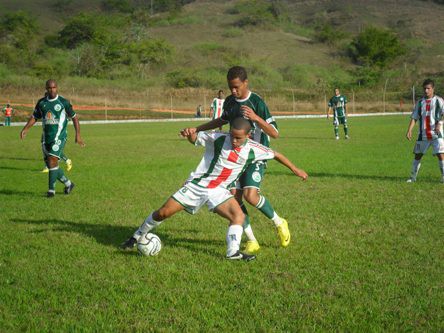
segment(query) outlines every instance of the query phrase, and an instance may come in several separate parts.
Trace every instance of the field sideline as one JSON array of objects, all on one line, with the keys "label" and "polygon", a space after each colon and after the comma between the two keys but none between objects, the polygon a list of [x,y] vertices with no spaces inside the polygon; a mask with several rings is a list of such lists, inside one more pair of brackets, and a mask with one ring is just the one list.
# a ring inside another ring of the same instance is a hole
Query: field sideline
[{"label": "field sideline", "polygon": [[1,181],[0,196],[0,332],[44,331],[237,331],[241,332],[316,331],[444,331],[444,267],[442,198],[444,193],[436,160],[429,151],[424,158],[417,184],[406,184],[411,164],[413,143],[404,139],[409,117],[405,116],[359,117],[349,119],[351,140],[334,140],[331,119],[278,119],[281,137],[273,142],[273,148],[289,157],[296,165],[306,170],[310,177],[305,184],[276,162],[270,162],[262,190],[279,214],[288,219],[293,239],[288,249],[280,249],[276,232],[266,219],[251,208],[252,224],[262,248],[256,261],[249,263],[224,261],[226,222],[204,209],[195,216],[182,213],[165,222],[156,232],[163,241],[164,248],[157,257],[147,258],[118,251],[117,246],[130,235],[148,213],[163,203],[183,182],[201,158],[202,149],[194,147],[176,135],[187,122],[90,125],[82,127],[82,135],[87,145],[83,150],[75,145],[71,128],[66,153],[74,161],[74,168],[68,175],[78,185],[70,196],[61,195],[62,186],[58,184],[58,195],[52,200],[46,199],[47,175],[39,172],[43,166],[39,144],[41,129],[37,124],[23,141],[19,141],[19,127],[0,128],[1,149],[0,158]]}]

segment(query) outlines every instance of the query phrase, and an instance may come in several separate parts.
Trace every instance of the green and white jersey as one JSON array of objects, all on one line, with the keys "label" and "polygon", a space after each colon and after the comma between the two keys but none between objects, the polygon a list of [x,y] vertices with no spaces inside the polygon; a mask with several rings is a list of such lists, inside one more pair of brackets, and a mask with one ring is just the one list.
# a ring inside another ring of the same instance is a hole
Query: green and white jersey
[{"label": "green and white jersey", "polygon": [[435,132],[435,124],[443,119],[444,111],[444,100],[440,97],[436,95],[429,99],[425,97],[421,98],[416,105],[412,113],[411,118],[415,120],[419,121],[419,135],[417,141],[421,141],[432,140],[439,138],[443,138],[443,131],[442,126],[438,133]]},{"label": "green and white jersey", "polygon": [[211,108],[213,112],[212,119],[215,119],[220,118],[223,112],[223,105],[225,100],[224,99],[214,98],[211,104],[210,108]]},{"label": "green and white jersey", "polygon": [[69,101],[61,96],[57,95],[54,99],[49,99],[49,97],[44,97],[39,100],[36,105],[32,116],[36,119],[42,119],[43,131],[43,142],[48,144],[62,140],[66,140],[67,136],[67,131],[68,117],[72,118],[76,116]]},{"label": "green and white jersey", "polygon": [[215,132],[199,132],[195,144],[201,146],[205,146],[205,153],[196,170],[193,172],[187,180],[197,185],[206,188],[212,188],[221,187],[226,188],[232,183],[238,179],[239,177],[250,164],[263,160],[269,160],[274,158],[274,153],[271,149],[249,139],[241,147],[235,148],[232,147],[230,134]]},{"label": "green and white jersey", "polygon": [[341,95],[337,96],[335,94],[330,100],[328,104],[328,106],[332,108],[333,110],[333,114],[334,118],[341,117],[345,117],[346,115],[346,106],[347,100],[345,96]]},{"label": "green and white jersey", "polygon": [[[241,109],[240,109],[242,105],[246,105],[250,107],[257,115],[270,124],[277,130],[277,125],[269,110],[267,106],[261,97],[255,93],[249,91],[248,97],[242,100],[237,99],[231,94],[225,101],[223,107],[223,111],[221,119],[225,120],[231,123],[234,119],[243,116]],[[267,147],[271,146],[270,145],[270,138],[258,125],[251,121],[253,129],[252,134],[252,139],[257,142]]]}]

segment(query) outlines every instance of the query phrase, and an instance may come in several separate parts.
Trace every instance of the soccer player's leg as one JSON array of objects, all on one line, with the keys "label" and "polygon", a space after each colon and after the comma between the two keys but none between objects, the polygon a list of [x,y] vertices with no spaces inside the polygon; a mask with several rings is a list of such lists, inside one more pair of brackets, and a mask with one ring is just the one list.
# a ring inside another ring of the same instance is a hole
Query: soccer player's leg
[{"label": "soccer player's leg", "polygon": [[65,194],[69,194],[72,190],[74,188],[74,184],[65,176],[63,171],[59,167],[59,162],[60,156],[63,152],[65,141],[61,141],[63,142],[45,144],[45,149],[46,155],[47,165],[49,169],[48,178],[49,180],[47,196],[52,198],[55,194],[55,186],[57,179],[65,185],[65,189],[64,190]]},{"label": "soccer player's leg", "polygon": [[277,229],[280,239],[282,247],[286,247],[289,245],[291,237],[288,227],[287,221],[279,216],[276,212],[271,204],[267,198],[260,194],[260,188],[261,182],[263,178],[265,170],[265,165],[262,163],[258,163],[254,165],[254,170],[248,177],[243,185],[243,189],[244,197],[250,204],[254,206],[258,209],[268,218],[272,220],[274,224]]},{"label": "soccer player's leg", "polygon": [[342,117],[341,122],[342,125],[343,123],[344,129],[345,139],[349,139],[348,130],[347,119],[346,117]]},{"label": "soccer player's leg", "polygon": [[[237,201],[233,197],[229,197],[228,199],[224,201],[220,204],[213,208],[214,212],[230,221],[226,236],[227,249],[226,254],[226,259],[233,260],[241,260],[250,261],[255,259],[256,257],[252,255],[240,252],[240,245],[243,231],[244,215]],[[210,205],[214,203],[209,203],[209,207],[211,208]]]},{"label": "soccer player's leg", "polygon": [[72,160],[68,158],[65,154],[64,152],[61,156],[61,159],[65,162],[66,166],[66,170],[69,172],[72,168]]},{"label": "soccer player's leg", "polygon": [[339,124],[338,119],[335,115],[333,122],[335,137],[337,141],[339,138]]},{"label": "soccer player's leg", "polygon": [[421,160],[423,155],[428,149],[430,145],[430,141],[417,141],[414,147],[413,153],[415,154],[414,160],[413,160],[412,164],[410,178],[406,182],[411,183],[416,182],[417,178],[421,165]]},{"label": "soccer player's leg", "polygon": [[438,164],[441,175],[441,182],[444,183],[444,140],[443,138],[439,138],[434,140],[433,141],[433,154],[437,156],[438,160]]}]

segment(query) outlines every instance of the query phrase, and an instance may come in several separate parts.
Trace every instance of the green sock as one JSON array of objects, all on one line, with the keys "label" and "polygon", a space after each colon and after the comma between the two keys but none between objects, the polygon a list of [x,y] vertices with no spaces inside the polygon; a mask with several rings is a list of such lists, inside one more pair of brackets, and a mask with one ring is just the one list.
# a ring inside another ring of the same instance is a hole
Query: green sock
[{"label": "green sock", "polygon": [[344,132],[347,137],[348,134],[348,127],[346,126],[344,126]]},{"label": "green sock", "polygon": [[338,137],[339,135],[339,131],[338,127],[335,126],[334,128],[335,136]]},{"label": "green sock", "polygon": [[264,197],[261,195],[258,203],[256,206],[264,215],[270,219],[274,218],[275,212],[269,201]]},{"label": "green sock", "polygon": [[49,177],[48,175],[49,181],[49,191],[55,193],[55,187],[56,181],[58,177],[59,172],[59,168],[57,165],[57,167],[49,169]]},{"label": "green sock", "polygon": [[63,170],[60,167],[58,170],[57,179],[64,184],[66,185],[64,186],[69,186],[71,182],[69,180],[64,174]]}]

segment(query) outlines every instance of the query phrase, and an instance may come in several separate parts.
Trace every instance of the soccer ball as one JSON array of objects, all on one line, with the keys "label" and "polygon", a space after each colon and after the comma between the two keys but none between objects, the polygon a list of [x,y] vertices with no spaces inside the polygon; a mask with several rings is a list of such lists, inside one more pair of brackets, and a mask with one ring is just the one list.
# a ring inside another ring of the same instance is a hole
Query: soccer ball
[{"label": "soccer ball", "polygon": [[139,253],[145,256],[156,256],[160,251],[162,246],[160,238],[156,235],[151,233],[147,233],[147,234],[142,235],[138,241],[137,246]]}]

